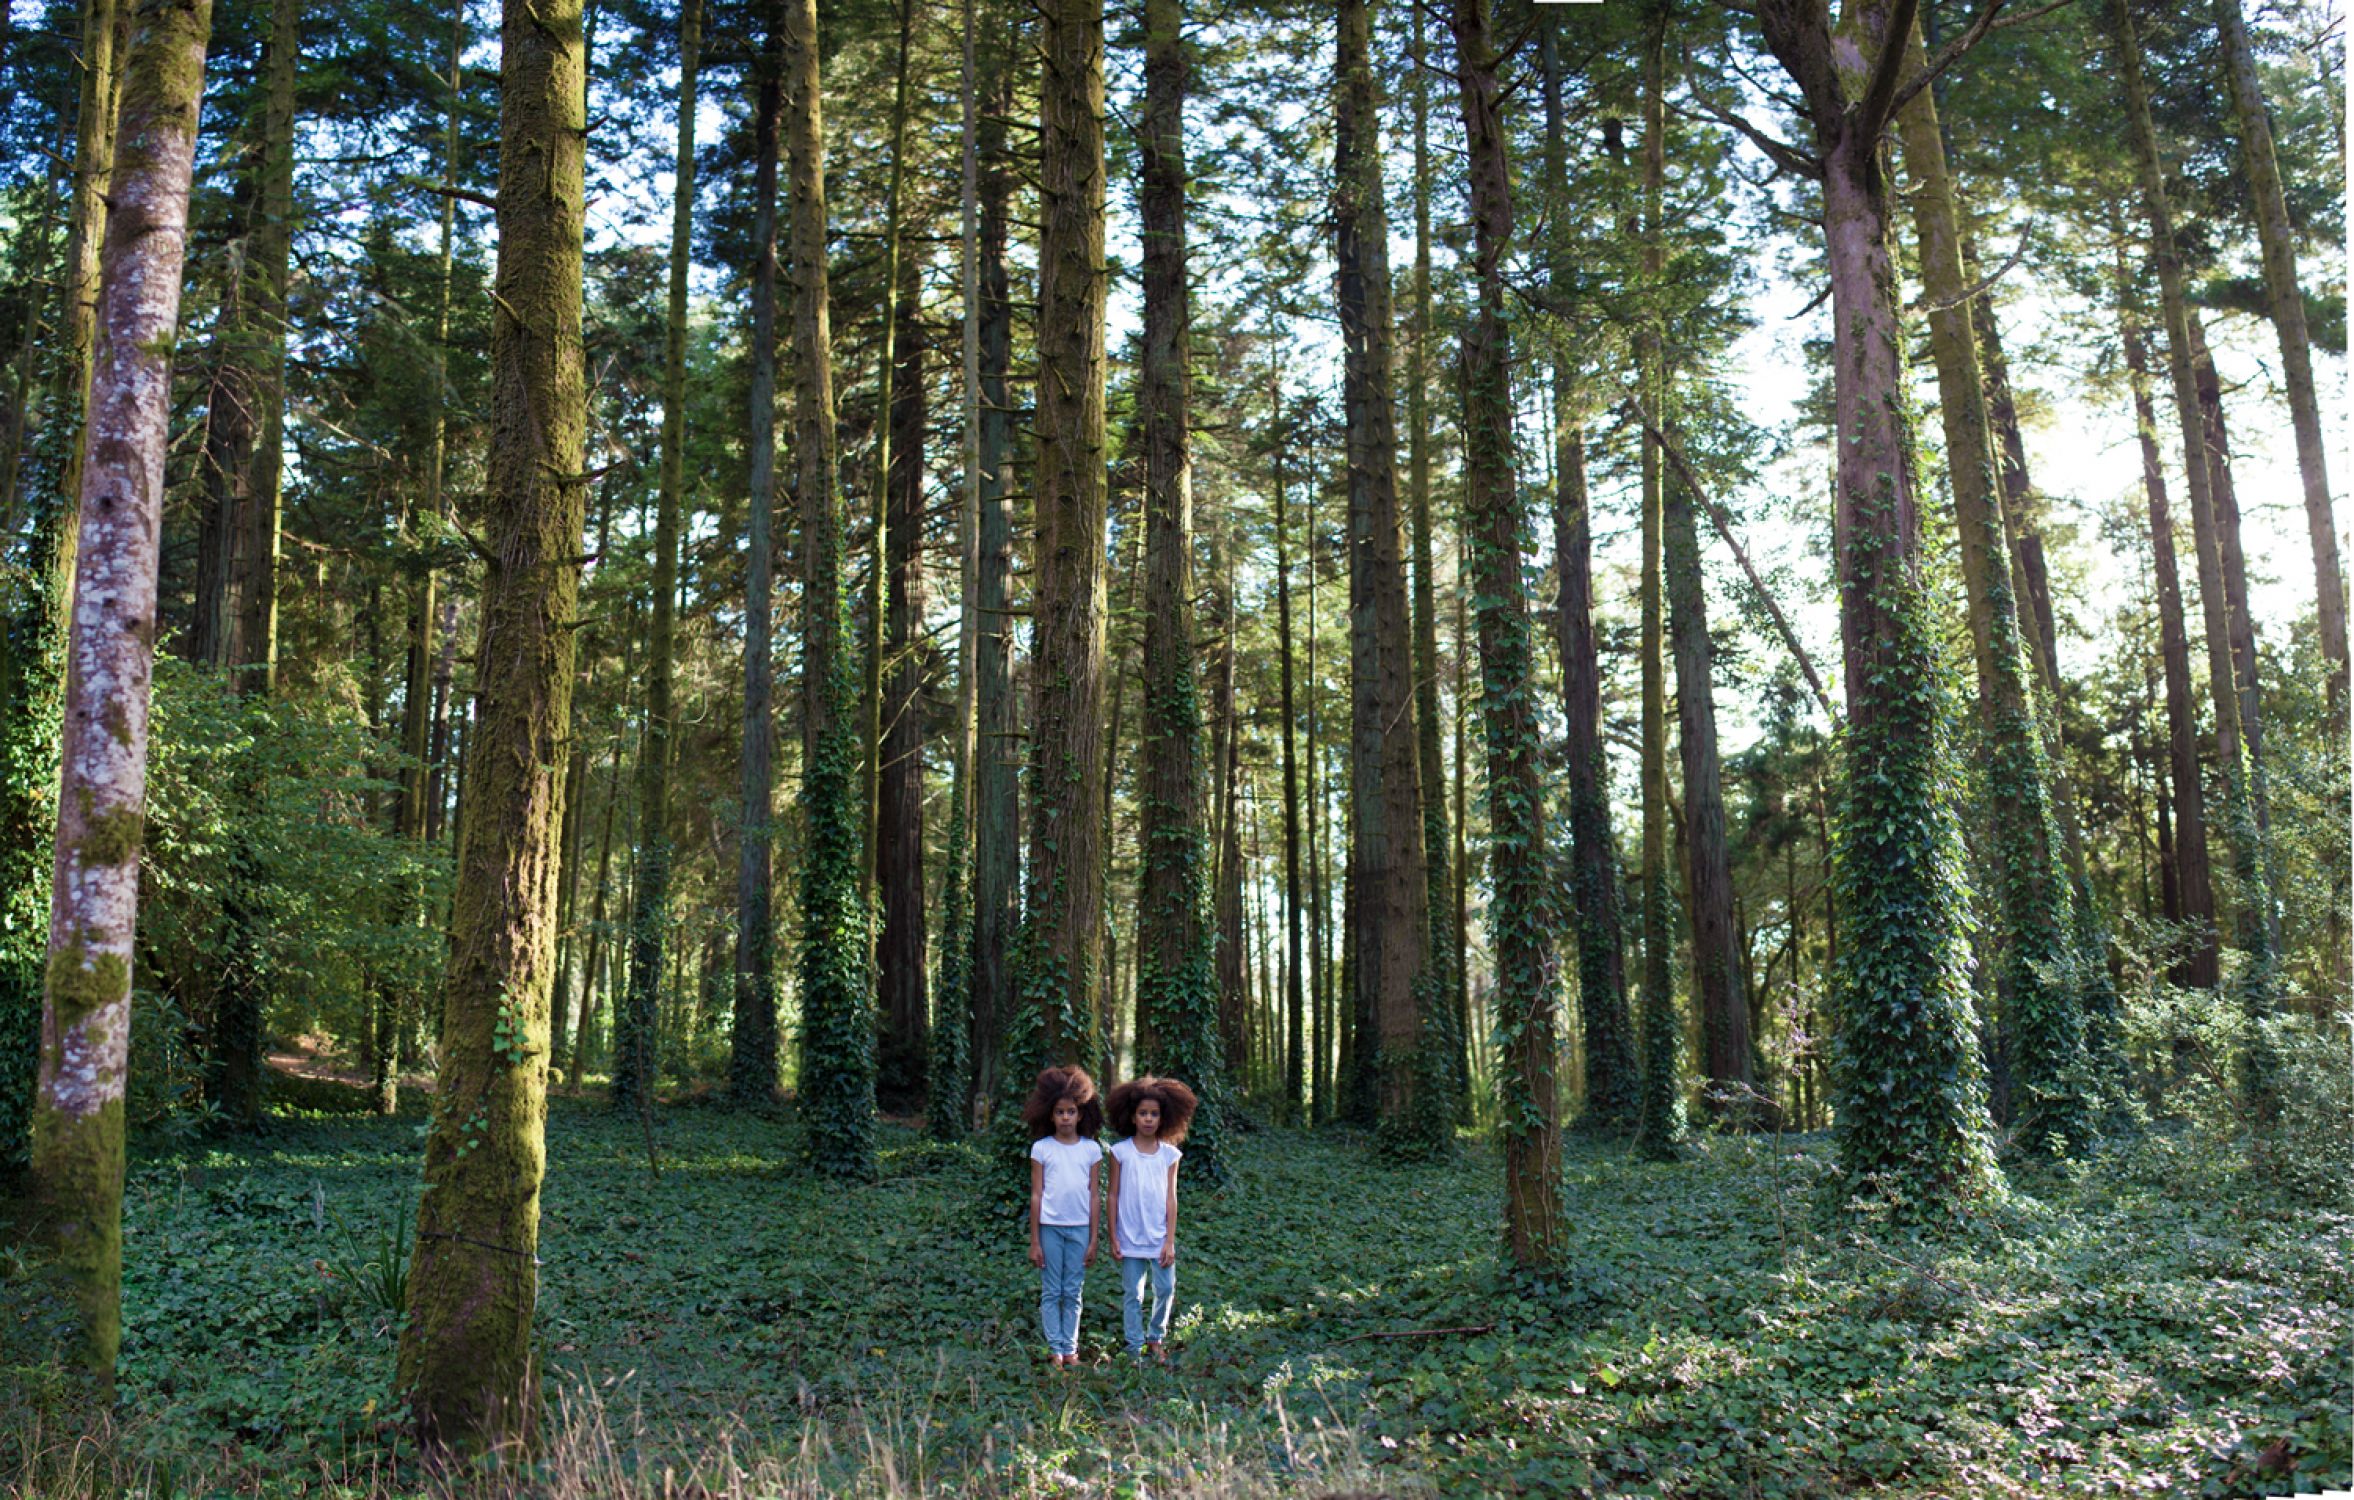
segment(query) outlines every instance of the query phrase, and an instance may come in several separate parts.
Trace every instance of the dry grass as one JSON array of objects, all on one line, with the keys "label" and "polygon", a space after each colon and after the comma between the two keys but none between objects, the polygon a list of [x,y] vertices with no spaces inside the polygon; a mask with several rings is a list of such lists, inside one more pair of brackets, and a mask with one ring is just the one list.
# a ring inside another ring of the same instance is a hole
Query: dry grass
[{"label": "dry grass", "polygon": [[310,1473],[291,1478],[282,1457],[265,1465],[232,1445],[207,1454],[158,1456],[146,1450],[136,1415],[102,1420],[84,1429],[13,1434],[15,1472],[0,1484],[4,1500],[214,1500],[218,1497],[318,1497],[322,1500],[930,1500],[934,1497],[1017,1500],[1085,1495],[1157,1500],[1254,1500],[1281,1495],[1357,1500],[1417,1492],[1422,1486],[1368,1464],[1351,1429],[1329,1418],[1297,1419],[1277,1396],[1264,1408],[1265,1428],[1244,1432],[1196,1407],[1172,1419],[1129,1411],[1105,1426],[1079,1420],[997,1428],[979,1440],[948,1439],[935,1421],[932,1395],[855,1402],[783,1434],[757,1433],[730,1416],[693,1431],[653,1430],[640,1410],[616,1408],[594,1384],[556,1391],[534,1456],[510,1452],[431,1469],[405,1449],[371,1444],[367,1458],[319,1457]]}]

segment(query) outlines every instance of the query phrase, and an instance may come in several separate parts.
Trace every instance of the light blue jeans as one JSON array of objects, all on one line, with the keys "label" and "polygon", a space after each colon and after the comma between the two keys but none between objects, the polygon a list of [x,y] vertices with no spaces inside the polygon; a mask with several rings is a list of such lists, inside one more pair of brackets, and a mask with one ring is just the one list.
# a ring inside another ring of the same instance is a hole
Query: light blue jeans
[{"label": "light blue jeans", "polygon": [[1140,1353],[1146,1345],[1165,1341],[1174,1303],[1174,1266],[1163,1267],[1155,1257],[1122,1257],[1119,1263],[1123,1287],[1123,1320],[1126,1343],[1130,1353]]},{"label": "light blue jeans", "polygon": [[1040,1315],[1043,1333],[1051,1352],[1064,1356],[1075,1355],[1084,1280],[1087,1226],[1040,1225],[1038,1229],[1044,1263],[1041,1273]]}]

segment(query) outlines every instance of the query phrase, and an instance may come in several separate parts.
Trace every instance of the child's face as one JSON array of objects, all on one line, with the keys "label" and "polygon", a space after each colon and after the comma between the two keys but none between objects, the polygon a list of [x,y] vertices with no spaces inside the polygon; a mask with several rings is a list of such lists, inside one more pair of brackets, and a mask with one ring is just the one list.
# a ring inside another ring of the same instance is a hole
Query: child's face
[{"label": "child's face", "polygon": [[1146,1137],[1156,1137],[1160,1126],[1162,1110],[1159,1100],[1145,1099],[1137,1104],[1135,1112],[1135,1134]]},{"label": "child's face", "polygon": [[1070,1137],[1076,1134],[1080,1111],[1076,1102],[1068,1098],[1057,1100],[1053,1110],[1053,1123],[1058,1137]]}]

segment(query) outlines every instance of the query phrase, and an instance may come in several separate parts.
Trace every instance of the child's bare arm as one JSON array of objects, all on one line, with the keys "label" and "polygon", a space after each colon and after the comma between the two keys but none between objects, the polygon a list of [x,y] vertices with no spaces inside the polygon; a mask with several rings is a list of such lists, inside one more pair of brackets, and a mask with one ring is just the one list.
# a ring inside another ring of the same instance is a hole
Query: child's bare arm
[{"label": "child's bare arm", "polygon": [[1125,1257],[1119,1235],[1117,1214],[1122,1168],[1121,1160],[1115,1155],[1110,1157],[1111,1167],[1109,1175],[1108,1199],[1111,1209],[1111,1225],[1110,1236],[1114,1259]]},{"label": "child's bare arm", "polygon": [[1091,1164],[1088,1170],[1089,1231],[1087,1243],[1083,1256],[1083,1265],[1090,1265],[1097,1254],[1100,1213],[1097,1189],[1097,1177],[1100,1163]]},{"label": "child's bare arm", "polygon": [[1167,1190],[1167,1216],[1165,1236],[1159,1251],[1159,1264],[1165,1267],[1172,1266],[1174,1261],[1178,1206],[1177,1176],[1181,1162],[1171,1162]]},{"label": "child's bare arm", "polygon": [[1029,1256],[1034,1266],[1043,1266],[1043,1254],[1040,1238],[1044,1166],[1033,1159],[1029,1209]]}]

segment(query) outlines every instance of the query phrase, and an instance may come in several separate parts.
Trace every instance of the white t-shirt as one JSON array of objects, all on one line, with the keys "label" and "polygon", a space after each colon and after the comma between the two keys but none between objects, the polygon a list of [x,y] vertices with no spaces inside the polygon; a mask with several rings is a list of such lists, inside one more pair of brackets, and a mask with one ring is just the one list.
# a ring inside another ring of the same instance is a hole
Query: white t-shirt
[{"label": "white t-shirt", "polygon": [[1119,1251],[1127,1258],[1156,1257],[1169,1231],[1168,1206],[1170,1181],[1182,1153],[1173,1145],[1162,1141],[1150,1155],[1140,1151],[1133,1137],[1122,1139],[1111,1150],[1120,1167],[1118,1200],[1114,1206],[1114,1223]]},{"label": "white t-shirt", "polygon": [[1067,1146],[1048,1135],[1033,1141],[1030,1158],[1044,1166],[1039,1222],[1043,1225],[1084,1227],[1091,1222],[1091,1172],[1104,1153],[1099,1141],[1084,1136]]}]

